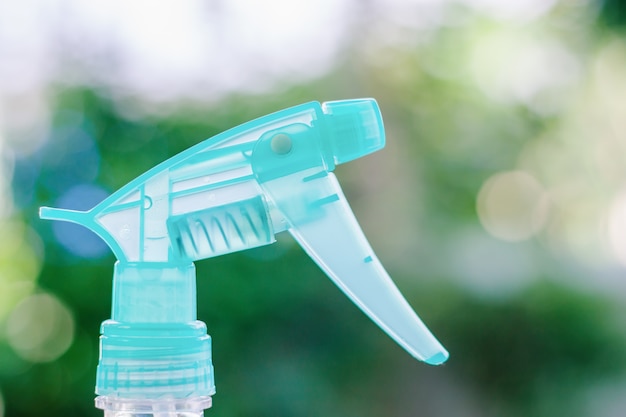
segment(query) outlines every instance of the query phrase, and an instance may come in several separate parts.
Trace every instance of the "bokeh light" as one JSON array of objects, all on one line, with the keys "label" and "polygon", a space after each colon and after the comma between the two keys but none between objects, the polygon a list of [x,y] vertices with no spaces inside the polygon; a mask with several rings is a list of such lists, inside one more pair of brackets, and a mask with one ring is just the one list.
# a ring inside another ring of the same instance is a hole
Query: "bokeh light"
[{"label": "bokeh light", "polygon": [[40,271],[42,260],[37,255],[33,248],[33,241],[39,239],[35,232],[28,228],[23,223],[16,221],[0,221],[0,258],[0,322],[1,324],[18,302],[31,293],[35,287],[35,282]]},{"label": "bokeh light", "polygon": [[71,346],[74,336],[74,319],[67,306],[52,294],[44,293],[39,293],[30,296],[22,301],[12,312],[7,321],[6,335],[10,345],[20,357],[31,362],[50,362],[62,355]]},{"label": "bokeh light", "polygon": [[51,131],[51,140],[43,150],[41,165],[55,175],[39,177],[39,181],[53,192],[60,193],[65,191],[78,181],[85,182],[92,182],[99,173],[100,161],[100,156],[93,137],[84,125],[89,122],[83,120],[79,112],[65,112],[59,116],[64,116],[61,124]]},{"label": "bokeh light", "polygon": [[[54,222],[52,225],[55,237],[64,248],[71,253],[77,256],[88,258],[96,258],[105,255],[108,251],[108,246],[95,233],[84,227],[76,224],[64,222]],[[73,187],[66,191],[59,199],[56,203],[56,207],[66,208],[76,210],[88,210],[92,208],[108,196],[108,193],[98,186],[90,184],[81,184]]]},{"label": "bokeh light", "polygon": [[[581,71],[579,63],[573,54],[559,41],[551,39],[540,33],[534,33],[526,28],[517,30],[499,28],[485,31],[486,33],[479,35],[473,50],[470,63],[471,72],[481,90],[490,97],[496,100],[506,102],[519,102],[542,114],[553,114],[565,104],[563,95],[566,87],[570,87],[579,80]],[[554,71],[545,71],[550,67]]]},{"label": "bokeh light", "polygon": [[549,199],[547,193],[535,178],[526,172],[520,171],[511,171],[496,174],[488,179],[482,186],[477,198],[477,210],[481,223],[489,233],[498,238],[508,241],[519,241],[527,239],[537,234],[546,224],[549,206]]}]

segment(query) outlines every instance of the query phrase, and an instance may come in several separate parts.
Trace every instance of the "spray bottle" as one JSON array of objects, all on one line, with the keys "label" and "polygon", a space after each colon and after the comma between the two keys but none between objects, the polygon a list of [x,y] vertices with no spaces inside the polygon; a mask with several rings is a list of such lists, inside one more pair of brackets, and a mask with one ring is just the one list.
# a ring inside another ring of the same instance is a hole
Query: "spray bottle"
[{"label": "spray bottle", "polygon": [[211,405],[215,390],[210,340],[205,324],[196,318],[196,283],[194,261],[273,243],[278,232],[288,231],[315,262],[355,304],[411,355],[430,364],[441,364],[447,359],[448,353],[423,324],[394,284],[372,250],[360,228],[332,171],[336,166],[381,149],[386,142],[379,106],[372,98],[321,103],[313,102],[286,109],[241,125],[206,140],[155,166],[86,212],[44,207],[40,209],[40,218],[73,222],[93,230],[106,242],[118,259],[114,268],[111,318],[101,323],[100,358],[97,370],[96,406],[104,411],[105,417],[138,416],[201,416]]}]

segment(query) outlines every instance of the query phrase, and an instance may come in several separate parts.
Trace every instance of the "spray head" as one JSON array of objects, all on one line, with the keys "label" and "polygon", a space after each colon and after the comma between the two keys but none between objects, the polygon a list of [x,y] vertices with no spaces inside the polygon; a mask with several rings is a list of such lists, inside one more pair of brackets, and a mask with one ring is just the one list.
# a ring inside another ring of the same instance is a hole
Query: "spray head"
[{"label": "spray head", "polygon": [[[370,98],[323,103],[312,102],[284,110],[241,125],[202,142],[158,165],[129,183],[87,212],[41,207],[40,218],[74,222],[91,229],[109,245],[118,260],[115,270],[112,320],[104,322],[97,392],[101,394],[150,397],[159,393],[159,389],[131,389],[140,376],[140,370],[155,362],[155,352],[163,352],[163,345],[138,348],[132,338],[140,334],[145,346],[157,328],[169,344],[179,324],[192,343],[167,346],[168,355],[158,358],[163,363],[178,363],[180,355],[187,355],[186,364],[179,367],[186,372],[185,383],[178,381],[181,395],[210,395],[214,392],[209,343],[195,320],[195,286],[193,261],[273,243],[276,232],[289,231],[309,255],[354,303],[414,357],[432,364],[440,364],[447,359],[448,353],[422,323],[396,287],[370,247],[358,224],[332,171],[335,166],[381,149],[385,142],[382,119],[376,102]],[[162,374],[147,385],[162,388],[173,382],[164,369]],[[122,384],[118,367],[127,363],[136,373]],[[141,351],[140,367],[135,356],[119,352]]]}]

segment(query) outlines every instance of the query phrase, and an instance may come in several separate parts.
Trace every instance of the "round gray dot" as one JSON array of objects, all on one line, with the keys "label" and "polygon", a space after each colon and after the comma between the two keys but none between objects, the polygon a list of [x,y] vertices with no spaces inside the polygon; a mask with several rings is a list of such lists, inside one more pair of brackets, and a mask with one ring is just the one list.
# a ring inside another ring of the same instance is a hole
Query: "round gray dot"
[{"label": "round gray dot", "polygon": [[272,138],[270,146],[272,151],[277,154],[282,155],[288,154],[292,148],[292,141],[289,135],[283,133],[279,133]]}]

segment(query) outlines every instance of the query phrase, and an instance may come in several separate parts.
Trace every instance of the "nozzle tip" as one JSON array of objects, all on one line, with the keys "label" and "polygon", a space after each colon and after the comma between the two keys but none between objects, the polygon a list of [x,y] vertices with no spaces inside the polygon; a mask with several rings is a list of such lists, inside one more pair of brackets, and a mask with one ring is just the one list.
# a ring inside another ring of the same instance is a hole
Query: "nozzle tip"
[{"label": "nozzle tip", "polygon": [[425,362],[431,365],[439,365],[443,363],[449,358],[449,354],[446,350],[439,352],[436,354],[425,360]]},{"label": "nozzle tip", "polygon": [[328,125],[330,129],[327,145],[333,157],[335,164],[339,164],[353,160],[381,149],[385,144],[385,137],[381,114],[375,99],[357,99],[353,100],[332,101],[324,103],[324,111],[328,116]]}]

